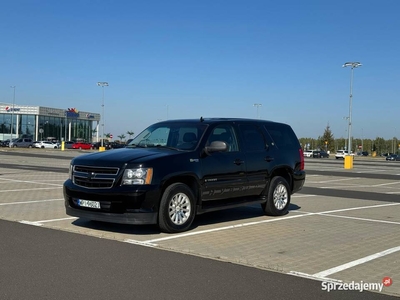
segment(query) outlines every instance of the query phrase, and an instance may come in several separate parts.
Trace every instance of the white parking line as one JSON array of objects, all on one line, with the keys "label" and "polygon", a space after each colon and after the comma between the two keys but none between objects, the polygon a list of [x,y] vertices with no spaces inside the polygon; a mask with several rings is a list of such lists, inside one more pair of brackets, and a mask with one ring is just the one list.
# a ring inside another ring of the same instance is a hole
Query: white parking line
[{"label": "white parking line", "polygon": [[38,203],[54,201],[64,201],[64,199],[48,199],[44,200],[35,200],[29,201],[17,202],[1,203],[0,202],[0,206],[11,205],[29,204],[34,203]]},{"label": "white parking line", "polygon": [[52,222],[68,220],[77,219],[77,217],[66,217],[68,218],[63,218],[47,220],[37,221],[29,221],[23,220],[19,221],[19,223],[24,224],[36,226],[42,226],[47,222]]},{"label": "white parking line", "polygon": [[0,178],[0,180],[15,182],[21,183],[25,183],[42,184],[58,186],[62,186],[61,187],[63,186],[59,184],[55,185],[57,184],[44,183],[41,183],[37,181],[32,181],[20,180],[10,179]]},{"label": "white parking line", "polygon": [[12,192],[29,191],[43,190],[54,189],[62,189],[62,186],[58,187],[54,187],[44,188],[38,188],[22,189],[8,190],[4,190],[0,191],[0,193],[8,192]]},{"label": "white parking line", "polygon": [[389,224],[400,225],[400,222],[389,221],[381,220],[371,219],[355,217],[348,216],[336,215],[321,213],[320,215],[328,216],[331,217],[342,218],[356,220],[371,222],[382,223]]},{"label": "white parking line", "polygon": [[344,181],[353,180],[362,179],[359,177],[356,177],[352,178],[348,178],[338,179],[332,180],[322,181],[318,181],[312,183],[328,183],[333,182]]},{"label": "white parking line", "polygon": [[299,198],[310,197],[314,197],[317,195],[313,195],[309,194],[310,195],[304,194],[299,194],[297,195],[292,195],[291,198]]},{"label": "white parking line", "polygon": [[225,230],[238,228],[248,226],[255,225],[272,222],[279,221],[296,218],[303,217],[308,215],[310,214],[306,214],[302,215],[299,215],[280,218],[277,218],[260,221],[254,222],[244,223],[228,226],[217,228],[186,233],[167,236],[162,238],[155,239],[144,241],[140,241],[128,239],[125,239],[124,242],[131,243],[149,245],[157,246],[158,245],[153,243],[168,240],[184,237],[196,235],[213,232],[221,231]]},{"label": "white parking line", "polygon": [[[378,187],[390,185],[399,184],[399,182],[394,182],[390,183],[386,183],[371,185],[365,185],[353,184],[349,183],[348,185],[342,186],[334,186],[335,189],[339,188],[356,187]],[[325,187],[318,187],[322,189],[328,189],[333,187],[331,186],[327,186]]]},{"label": "white parking line", "polygon": [[355,172],[360,174],[363,173],[371,173],[372,170],[374,173],[377,172],[384,172],[388,171],[388,169],[384,169],[380,170],[370,169],[371,170],[361,171]]},{"label": "white parking line", "polygon": [[[312,213],[313,212],[306,212],[302,211],[303,213],[316,215],[321,214],[329,214],[337,212],[341,212],[348,211],[364,209],[375,208],[385,207],[390,206],[396,206],[400,205],[400,203],[390,203],[386,204],[382,204],[366,206],[349,208],[332,210],[328,211]],[[299,211],[292,211],[297,213]]]},{"label": "white parking line", "polygon": [[372,260],[400,251],[400,246],[396,247],[394,247],[362,258],[343,264],[339,266],[328,269],[314,274],[311,276],[318,278],[324,278],[332,274],[340,272],[358,265],[363,264]]}]

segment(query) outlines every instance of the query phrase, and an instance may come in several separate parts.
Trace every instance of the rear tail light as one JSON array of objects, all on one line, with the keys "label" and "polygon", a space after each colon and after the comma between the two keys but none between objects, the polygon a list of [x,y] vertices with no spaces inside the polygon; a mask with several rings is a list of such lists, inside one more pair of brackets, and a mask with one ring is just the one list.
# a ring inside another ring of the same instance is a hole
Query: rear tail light
[{"label": "rear tail light", "polygon": [[300,170],[304,170],[304,154],[302,148],[299,148],[300,160]]}]

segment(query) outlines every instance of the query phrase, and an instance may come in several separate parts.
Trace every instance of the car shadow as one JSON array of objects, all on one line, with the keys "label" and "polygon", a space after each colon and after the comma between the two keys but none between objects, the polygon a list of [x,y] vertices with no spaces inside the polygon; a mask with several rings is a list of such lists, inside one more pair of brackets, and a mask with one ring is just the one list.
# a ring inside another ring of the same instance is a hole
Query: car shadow
[{"label": "car shadow", "polygon": [[[266,216],[260,205],[253,205],[223,210],[197,215],[189,231],[199,227],[218,224],[223,227],[225,223],[236,221],[240,221],[244,223],[251,219],[262,217],[271,218],[276,218],[274,217]],[[158,225],[135,225],[111,223],[82,219],[78,218],[72,222],[73,225],[87,229],[99,231],[113,232],[123,234],[146,235],[155,235],[166,234],[159,230]],[[290,205],[288,215],[291,211],[298,210],[302,208],[292,203]]]}]

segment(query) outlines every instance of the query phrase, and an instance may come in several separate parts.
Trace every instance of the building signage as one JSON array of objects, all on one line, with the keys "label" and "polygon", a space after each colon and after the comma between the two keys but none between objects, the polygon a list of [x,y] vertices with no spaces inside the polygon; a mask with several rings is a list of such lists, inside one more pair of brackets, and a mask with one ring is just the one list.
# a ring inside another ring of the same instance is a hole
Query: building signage
[{"label": "building signage", "polygon": [[86,114],[86,118],[91,119],[95,118],[94,117],[94,115],[90,114]]},{"label": "building signage", "polygon": [[6,105],[5,110],[8,112],[14,112],[12,111],[17,112],[15,111],[20,111],[20,108],[15,108],[14,106],[14,108],[7,106]]},{"label": "building signage", "polygon": [[71,118],[77,118],[79,117],[79,113],[77,109],[75,108],[68,108],[66,112],[65,110],[65,113],[66,117]]}]

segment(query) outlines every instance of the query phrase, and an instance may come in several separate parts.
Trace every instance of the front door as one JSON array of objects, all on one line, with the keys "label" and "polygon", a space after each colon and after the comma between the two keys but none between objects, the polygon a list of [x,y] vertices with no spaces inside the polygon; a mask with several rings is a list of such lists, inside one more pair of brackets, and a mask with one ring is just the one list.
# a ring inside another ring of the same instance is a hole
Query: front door
[{"label": "front door", "polygon": [[239,151],[238,141],[236,133],[232,125],[224,123],[224,124],[216,126],[211,132],[207,140],[206,146],[210,144],[213,141],[224,141],[227,145],[227,151],[223,152],[216,152],[202,158],[202,200],[205,201],[227,199],[224,203],[230,199],[241,197],[245,194],[246,185],[246,181],[244,161],[245,158],[243,152]]}]

